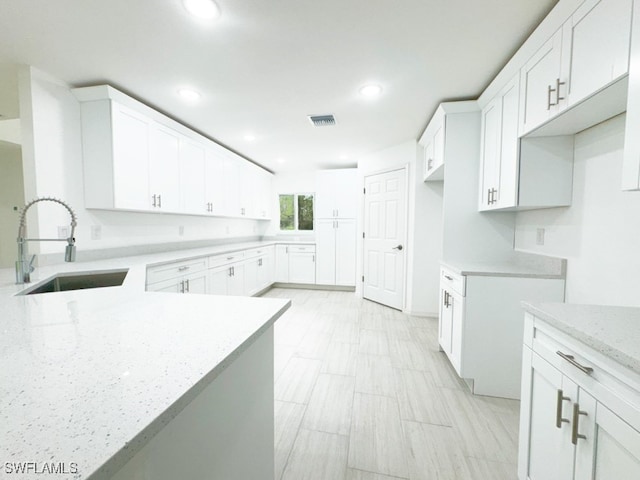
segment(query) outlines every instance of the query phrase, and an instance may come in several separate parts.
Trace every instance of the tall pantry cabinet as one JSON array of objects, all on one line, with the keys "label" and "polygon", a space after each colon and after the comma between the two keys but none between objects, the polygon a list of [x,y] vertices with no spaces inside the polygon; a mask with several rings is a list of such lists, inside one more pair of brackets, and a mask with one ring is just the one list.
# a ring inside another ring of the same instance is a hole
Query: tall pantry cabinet
[{"label": "tall pantry cabinet", "polygon": [[357,196],[357,169],[338,169],[317,171],[315,208],[316,216],[315,228],[316,232],[316,252],[317,256],[316,271],[316,284],[355,287],[356,255],[356,242],[357,234],[356,230]]}]

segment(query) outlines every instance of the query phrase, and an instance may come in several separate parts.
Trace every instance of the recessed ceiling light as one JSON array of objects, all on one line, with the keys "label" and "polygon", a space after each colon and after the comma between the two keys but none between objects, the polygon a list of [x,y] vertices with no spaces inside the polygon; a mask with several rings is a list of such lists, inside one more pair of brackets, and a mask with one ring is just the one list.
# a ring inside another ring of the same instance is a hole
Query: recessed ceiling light
[{"label": "recessed ceiling light", "polygon": [[287,161],[283,158],[278,158],[277,161],[279,164],[282,164],[286,162]]},{"label": "recessed ceiling light", "polygon": [[381,94],[382,92],[382,88],[380,85],[374,84],[367,84],[369,85],[362,86],[359,90],[360,94],[366,97],[375,97]]},{"label": "recessed ceiling light", "polygon": [[215,2],[211,0],[183,0],[183,3],[188,12],[195,16],[199,18],[206,19],[212,19],[217,18],[220,14],[219,8]]},{"label": "recessed ceiling light", "polygon": [[250,142],[255,140],[257,138],[253,135],[252,134],[248,134],[244,135],[244,141],[250,141]]},{"label": "recessed ceiling light", "polygon": [[184,99],[188,101],[196,101],[200,99],[202,95],[198,92],[192,89],[188,88],[181,88],[178,90],[178,94]]}]

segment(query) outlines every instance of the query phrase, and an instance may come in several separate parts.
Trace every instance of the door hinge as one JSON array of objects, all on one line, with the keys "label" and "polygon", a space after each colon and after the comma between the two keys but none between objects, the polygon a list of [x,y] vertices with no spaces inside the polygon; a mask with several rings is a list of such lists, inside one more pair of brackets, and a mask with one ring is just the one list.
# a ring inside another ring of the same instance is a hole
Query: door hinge
[{"label": "door hinge", "polygon": [[363,190],[363,194],[366,194],[366,187],[364,187]]},{"label": "door hinge", "polygon": [[364,282],[365,278],[363,274],[362,278],[362,282]]},{"label": "door hinge", "polygon": [[365,238],[365,232],[363,232],[362,237],[363,238]]}]

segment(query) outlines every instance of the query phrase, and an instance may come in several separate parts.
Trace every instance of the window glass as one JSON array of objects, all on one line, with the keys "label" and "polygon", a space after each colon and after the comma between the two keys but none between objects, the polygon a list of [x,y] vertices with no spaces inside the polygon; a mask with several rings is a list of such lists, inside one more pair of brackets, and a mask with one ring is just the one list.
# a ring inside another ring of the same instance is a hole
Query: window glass
[{"label": "window glass", "polygon": [[298,215],[298,230],[304,230],[306,231],[313,230],[313,195],[297,195],[298,203],[298,207],[297,211]]},{"label": "window glass", "polygon": [[280,230],[295,230],[294,209],[294,195],[279,195],[280,213]]}]

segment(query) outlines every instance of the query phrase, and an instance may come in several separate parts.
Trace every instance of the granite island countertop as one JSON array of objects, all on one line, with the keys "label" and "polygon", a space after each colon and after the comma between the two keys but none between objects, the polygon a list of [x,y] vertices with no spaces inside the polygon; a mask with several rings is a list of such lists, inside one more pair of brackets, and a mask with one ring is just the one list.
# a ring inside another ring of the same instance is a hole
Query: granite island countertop
[{"label": "granite island countertop", "polygon": [[522,302],[525,311],[546,322],[550,325],[590,347],[636,373],[640,375],[640,308],[634,307],[590,305],[585,305],[561,303],[534,303]]},{"label": "granite island countertop", "polygon": [[[128,268],[129,272],[122,286],[22,296],[14,295],[28,285],[15,285],[13,269],[0,270],[0,424],[0,477],[13,477],[4,471],[5,462],[36,462],[41,468],[47,462],[65,464],[68,472],[72,463],[77,465],[77,473],[54,476],[61,479],[109,478],[265,331],[290,305],[289,300],[205,295],[192,295],[145,292],[146,266],[274,244],[279,242],[252,242],[246,243],[88,262],[68,263],[35,269],[33,283],[62,271],[89,271]],[[14,476],[14,478],[43,478],[42,474]]]}]

